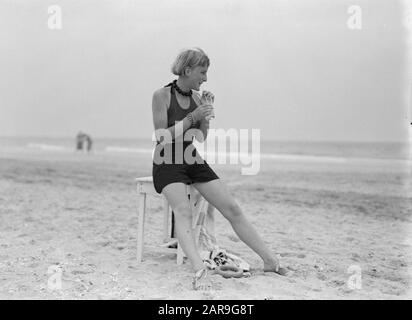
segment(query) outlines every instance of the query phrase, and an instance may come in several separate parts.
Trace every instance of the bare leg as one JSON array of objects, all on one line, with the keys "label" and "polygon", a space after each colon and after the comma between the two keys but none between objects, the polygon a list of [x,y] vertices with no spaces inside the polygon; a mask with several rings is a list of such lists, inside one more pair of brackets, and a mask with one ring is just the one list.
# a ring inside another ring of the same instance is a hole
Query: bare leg
[{"label": "bare leg", "polygon": [[207,269],[202,260],[197,249],[192,229],[192,214],[188,197],[187,196],[186,185],[182,183],[173,183],[165,186],[162,192],[167,199],[175,214],[175,228],[179,243],[192,265],[195,271],[195,275],[192,283],[194,290],[211,290],[213,285],[209,276]]},{"label": "bare leg", "polygon": [[227,190],[223,183],[219,179],[203,183],[195,183],[194,186],[204,197],[208,201],[228,219],[239,238],[262,258],[264,265],[264,270],[276,272],[282,274],[286,273],[284,269],[280,270],[278,258],[274,257],[254,228],[244,215],[241,210]]},{"label": "bare leg", "polygon": [[171,207],[175,214],[175,229],[177,237],[182,248],[192,265],[195,271],[205,268],[203,262],[197,250],[192,230],[192,214],[186,190],[186,185],[182,183],[172,183],[163,188],[162,193],[167,199]]}]

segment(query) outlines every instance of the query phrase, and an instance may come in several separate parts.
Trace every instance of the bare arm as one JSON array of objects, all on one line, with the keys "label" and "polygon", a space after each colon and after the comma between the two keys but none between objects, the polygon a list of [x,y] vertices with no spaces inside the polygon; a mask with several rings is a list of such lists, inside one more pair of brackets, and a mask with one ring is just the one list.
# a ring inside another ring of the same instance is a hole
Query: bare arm
[{"label": "bare arm", "polygon": [[209,121],[204,119],[200,122],[200,129],[202,133],[202,136],[203,140],[199,141],[201,140],[197,139],[199,142],[203,142],[207,139],[209,127]]},{"label": "bare arm", "polygon": [[184,119],[178,122],[173,126],[167,128],[167,106],[165,96],[161,91],[157,91],[153,94],[152,105],[153,121],[156,134],[156,138],[158,142],[163,142],[165,133],[166,134],[168,133],[164,131],[166,130],[168,131],[172,140],[174,140],[182,136],[185,131],[190,128],[191,122],[188,118],[184,118]]}]

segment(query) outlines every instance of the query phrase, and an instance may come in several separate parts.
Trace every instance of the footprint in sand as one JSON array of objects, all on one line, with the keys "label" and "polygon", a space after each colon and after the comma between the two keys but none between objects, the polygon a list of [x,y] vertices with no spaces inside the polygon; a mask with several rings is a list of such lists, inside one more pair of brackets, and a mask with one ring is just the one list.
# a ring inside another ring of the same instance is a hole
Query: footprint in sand
[{"label": "footprint in sand", "polygon": [[339,280],[336,279],[336,280],[329,281],[328,284],[329,284],[333,287],[341,287],[345,285],[346,284],[345,281]]},{"label": "footprint in sand", "polygon": [[110,244],[112,243],[109,241],[101,241],[94,243],[99,246],[105,247],[109,245]]}]

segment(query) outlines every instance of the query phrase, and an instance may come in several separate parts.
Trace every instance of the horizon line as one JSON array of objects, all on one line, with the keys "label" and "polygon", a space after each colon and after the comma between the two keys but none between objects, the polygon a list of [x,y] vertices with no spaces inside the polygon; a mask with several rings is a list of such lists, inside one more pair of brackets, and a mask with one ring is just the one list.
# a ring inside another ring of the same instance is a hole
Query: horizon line
[{"label": "horizon line", "polygon": [[[344,143],[399,143],[412,144],[412,142],[407,139],[403,140],[348,140],[338,139],[332,140],[310,139],[268,139],[262,138],[259,140],[266,142],[294,142],[298,143],[302,142],[313,143],[331,143],[335,142]],[[0,135],[0,139],[9,138],[36,138],[75,139],[76,135],[75,133],[73,136],[63,135],[52,135],[54,136],[46,135],[39,135]],[[135,139],[140,140],[150,140],[145,136],[102,136],[98,135],[96,136],[92,136],[93,140],[100,139],[120,139],[131,140]]]}]

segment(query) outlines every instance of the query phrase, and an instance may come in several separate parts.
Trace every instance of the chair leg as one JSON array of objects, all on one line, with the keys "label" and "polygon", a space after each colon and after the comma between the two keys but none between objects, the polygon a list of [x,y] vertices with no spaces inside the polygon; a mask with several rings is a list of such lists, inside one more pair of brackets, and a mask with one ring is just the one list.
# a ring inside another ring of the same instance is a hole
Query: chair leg
[{"label": "chair leg", "polygon": [[177,260],[176,258],[177,265],[179,265],[183,264],[183,259],[185,255],[178,241],[177,248]]},{"label": "chair leg", "polygon": [[144,241],[144,225],[145,221],[146,199],[146,194],[143,193],[139,195],[138,212],[138,224],[137,245],[137,263],[141,263],[143,255]]},{"label": "chair leg", "polygon": [[163,226],[163,238],[165,242],[169,240],[169,206],[168,202],[165,197],[164,200],[164,207]]}]

